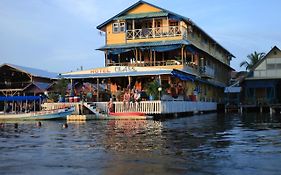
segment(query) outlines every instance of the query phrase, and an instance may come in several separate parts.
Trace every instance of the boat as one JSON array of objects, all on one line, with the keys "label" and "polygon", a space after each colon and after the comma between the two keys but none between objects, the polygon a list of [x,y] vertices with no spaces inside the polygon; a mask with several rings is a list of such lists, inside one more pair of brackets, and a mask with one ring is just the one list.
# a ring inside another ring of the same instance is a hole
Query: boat
[{"label": "boat", "polygon": [[0,114],[0,120],[43,120],[62,119],[66,119],[66,116],[71,114],[74,110],[74,107],[70,108],[67,108],[50,110],[40,111],[25,113],[4,113]]}]

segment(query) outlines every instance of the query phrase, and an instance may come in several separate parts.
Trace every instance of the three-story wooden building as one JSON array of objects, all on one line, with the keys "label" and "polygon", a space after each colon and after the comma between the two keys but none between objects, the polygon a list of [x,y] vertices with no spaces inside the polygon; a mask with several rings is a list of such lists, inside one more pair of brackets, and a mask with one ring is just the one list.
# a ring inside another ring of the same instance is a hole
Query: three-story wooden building
[{"label": "three-story wooden building", "polygon": [[105,34],[105,45],[97,49],[105,52],[105,67],[101,68],[77,72],[65,73],[63,76],[70,79],[97,79],[94,83],[100,83],[100,79],[106,79],[110,78],[111,82],[118,78],[118,83],[124,83],[123,88],[128,84],[135,84],[136,80],[146,84],[149,78],[155,79],[159,79],[160,83],[170,85],[179,84],[184,86],[184,95],[196,95],[197,101],[206,102],[220,102],[223,98],[223,91],[230,79],[230,73],[233,69],[230,66],[230,61],[234,56],[199,27],[190,19],[177,14],[144,1],[139,1],[96,27]]}]

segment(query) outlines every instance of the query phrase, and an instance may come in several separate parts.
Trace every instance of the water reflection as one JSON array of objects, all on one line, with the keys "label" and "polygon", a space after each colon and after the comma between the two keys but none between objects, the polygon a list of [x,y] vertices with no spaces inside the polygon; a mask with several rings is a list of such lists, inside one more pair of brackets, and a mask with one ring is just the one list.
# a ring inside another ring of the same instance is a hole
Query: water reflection
[{"label": "water reflection", "polygon": [[203,115],[160,121],[131,121],[127,120],[111,121],[100,121],[74,122],[68,123],[68,128],[63,128],[64,121],[50,121],[42,122],[40,128],[36,122],[20,122],[16,129],[13,123],[0,124],[0,174],[100,174],[199,174],[277,174],[281,169],[278,163],[281,159],[281,147],[280,116],[275,116],[255,114],[240,115],[234,114],[226,115],[208,114]]}]

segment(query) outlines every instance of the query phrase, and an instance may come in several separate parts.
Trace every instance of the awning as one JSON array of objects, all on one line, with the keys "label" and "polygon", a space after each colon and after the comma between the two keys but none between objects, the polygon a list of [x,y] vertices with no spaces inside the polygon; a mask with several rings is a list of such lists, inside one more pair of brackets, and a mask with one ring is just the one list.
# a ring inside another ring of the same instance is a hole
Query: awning
[{"label": "awning", "polygon": [[41,99],[42,101],[43,97],[41,96],[0,96],[0,101],[36,101]]},{"label": "awning", "polygon": [[190,81],[194,82],[195,77],[192,75],[184,74],[174,70],[170,73],[175,77],[178,78],[181,80],[186,81]]},{"label": "awning", "polygon": [[153,46],[152,51],[160,52],[164,52],[174,50],[182,47],[180,46],[182,45],[171,45],[169,46],[162,46],[154,47]]},{"label": "awning", "polygon": [[240,93],[241,91],[241,87],[225,87],[224,93]]},{"label": "awning", "polygon": [[123,49],[140,48],[149,48],[149,49],[154,47],[163,46],[180,45],[189,45],[190,43],[188,41],[184,40],[169,40],[171,41],[166,41],[148,42],[140,42],[136,43],[118,44],[106,45],[96,50],[112,50],[114,51],[116,49]]},{"label": "awning", "polygon": [[87,79],[104,78],[122,77],[137,76],[143,76],[160,75],[166,75],[171,74],[171,70],[154,70],[152,71],[136,71],[122,72],[104,73],[86,74],[77,74],[65,75],[61,75],[62,78],[69,79]]},{"label": "awning", "polygon": [[109,50],[109,54],[118,55],[119,54],[128,52],[134,50],[134,48],[122,49],[124,48],[119,48],[115,49]]},{"label": "awning", "polygon": [[246,81],[245,82],[245,87],[248,88],[272,88],[276,86],[277,82],[278,81],[272,80],[248,80]]}]

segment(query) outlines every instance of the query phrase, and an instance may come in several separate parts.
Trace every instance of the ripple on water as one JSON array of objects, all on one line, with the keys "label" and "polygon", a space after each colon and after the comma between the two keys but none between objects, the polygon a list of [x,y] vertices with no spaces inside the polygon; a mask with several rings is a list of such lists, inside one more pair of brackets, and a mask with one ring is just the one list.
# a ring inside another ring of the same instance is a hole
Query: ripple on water
[{"label": "ripple on water", "polygon": [[208,114],[162,121],[90,121],[83,123],[68,123],[69,128],[62,129],[62,121],[50,121],[42,122],[42,127],[37,127],[35,123],[19,123],[17,130],[13,123],[7,124],[0,130],[0,174],[97,174],[147,174],[277,174],[281,169],[279,165],[281,158],[281,143],[280,120],[266,116],[257,116],[253,115],[245,116],[233,115],[221,116],[214,114]]}]

